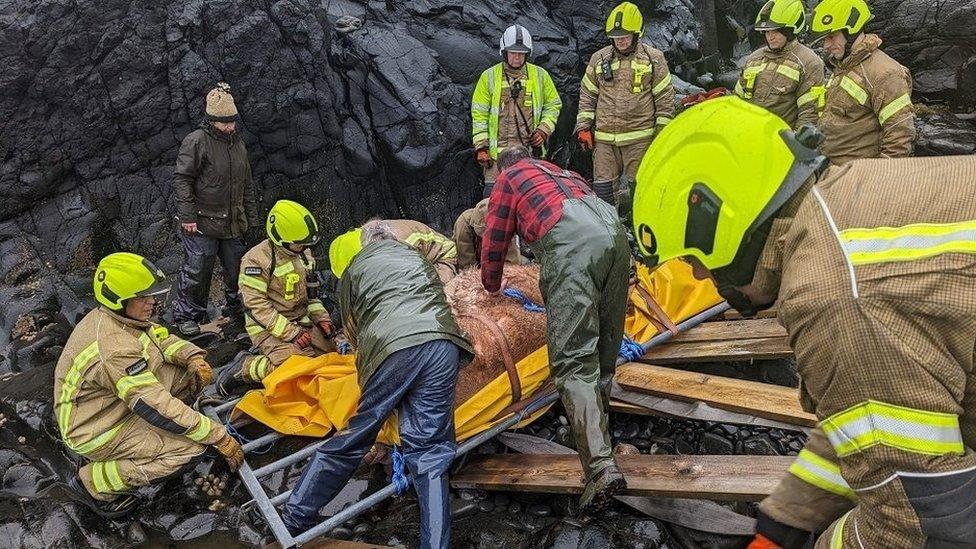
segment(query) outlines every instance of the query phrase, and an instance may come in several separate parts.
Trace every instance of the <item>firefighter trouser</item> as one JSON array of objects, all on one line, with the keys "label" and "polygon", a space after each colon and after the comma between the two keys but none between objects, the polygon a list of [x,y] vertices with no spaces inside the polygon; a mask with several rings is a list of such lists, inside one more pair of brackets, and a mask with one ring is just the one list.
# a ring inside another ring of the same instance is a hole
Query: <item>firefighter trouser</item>
[{"label": "firefighter trouser", "polygon": [[[79,470],[80,479],[91,495],[99,500],[110,501],[116,498],[117,494],[126,492],[138,487],[145,486],[179,471],[185,466],[203,455],[207,447],[188,438],[155,427],[133,413],[126,424],[110,442],[84,456],[91,461]],[[184,368],[166,363],[154,372],[159,381],[177,397],[186,399],[190,397],[188,389],[191,373]]]},{"label": "firefighter trouser", "polygon": [[[642,142],[618,146],[597,141],[594,146],[593,157],[593,180],[595,189],[609,183],[612,187],[615,205],[618,198],[623,191],[620,187],[620,178],[634,179],[646,151],[650,144],[649,142]],[[605,201],[610,197],[601,196]]]},{"label": "firefighter trouser", "polygon": [[450,513],[449,472],[456,450],[453,410],[460,349],[450,340],[436,340],[395,352],[386,358],[362,389],[362,395],[355,414],[346,428],[334,434],[314,455],[303,471],[286,505],[282,519],[293,535],[306,530],[316,523],[319,510],[339,493],[373,444],[384,422],[393,412],[397,414],[405,464],[418,496],[421,519],[421,548],[448,548],[450,539]]},{"label": "firefighter trouser", "polygon": [[302,349],[292,342],[276,338],[267,331],[263,331],[251,337],[253,343],[259,353],[247,357],[243,362],[240,377],[246,380],[260,382],[269,374],[293,355],[299,355],[309,357],[315,357],[330,352],[336,352],[336,345],[324,336],[323,332],[316,326],[308,327],[312,336],[312,345],[306,349]]},{"label": "firefighter trouser", "polygon": [[546,305],[547,321],[547,341],[553,378],[568,416],[586,480],[614,462],[607,428],[610,384],[620,348],[626,309],[630,268],[630,254],[624,230],[611,206],[592,195],[579,199],[564,200],[562,218],[532,246],[537,257],[541,258],[540,287]]},{"label": "firefighter trouser", "polygon": [[207,311],[211,282],[215,260],[219,258],[222,269],[226,307],[232,311],[243,311],[238,291],[238,280],[242,258],[246,250],[245,242],[240,238],[217,239],[200,234],[187,233],[181,227],[178,231],[184,248],[185,260],[178,277],[177,294],[173,303],[173,320],[175,324],[186,321],[206,322],[208,318]]},{"label": "firefighter trouser", "polygon": [[[763,512],[782,524],[809,530],[824,530],[815,547],[976,547],[976,457],[972,449],[976,440],[976,378],[974,371],[972,313],[967,304],[976,291],[972,277],[939,275],[916,275],[912,280],[881,280],[884,298],[872,297],[870,284],[862,282],[860,298],[834,299],[792,297],[781,304],[780,316],[795,320],[800,332],[793,333],[806,407],[815,406],[820,424],[781,487],[761,505]],[[926,289],[926,299],[900,299],[902,293]],[[845,513],[845,496],[853,496],[854,507]]]}]

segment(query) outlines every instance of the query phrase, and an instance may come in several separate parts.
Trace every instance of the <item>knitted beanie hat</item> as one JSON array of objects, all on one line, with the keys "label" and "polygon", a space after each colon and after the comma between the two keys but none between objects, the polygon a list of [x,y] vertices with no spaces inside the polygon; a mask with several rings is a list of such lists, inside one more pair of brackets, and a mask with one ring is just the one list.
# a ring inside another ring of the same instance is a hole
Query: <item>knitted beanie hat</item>
[{"label": "knitted beanie hat", "polygon": [[238,111],[234,102],[234,98],[230,93],[230,85],[224,82],[221,82],[206,95],[206,114],[208,119],[213,121],[226,122],[236,121],[238,117]]}]

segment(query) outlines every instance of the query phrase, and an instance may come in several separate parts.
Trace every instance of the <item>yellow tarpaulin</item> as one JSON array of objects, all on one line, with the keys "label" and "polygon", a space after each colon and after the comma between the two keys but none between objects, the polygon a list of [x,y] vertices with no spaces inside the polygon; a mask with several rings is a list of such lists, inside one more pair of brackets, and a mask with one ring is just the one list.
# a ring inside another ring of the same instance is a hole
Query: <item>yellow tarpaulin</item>
[{"label": "yellow tarpaulin", "polygon": [[[264,389],[249,392],[237,405],[238,410],[283,434],[323,437],[332,430],[344,428],[355,411],[360,394],[353,356],[331,353],[315,358],[293,356],[264,379]],[[675,324],[722,302],[711,282],[695,280],[687,263],[672,260],[651,273],[641,264],[638,268],[638,282]],[[513,403],[508,375],[503,373],[455,409],[455,428],[458,441],[464,440],[485,430],[503,418],[498,415]],[[531,397],[549,378],[547,348],[542,347],[517,363],[523,398]],[[644,342],[658,333],[646,302],[634,290],[630,295],[631,302],[625,324],[625,331],[634,341]],[[384,426],[378,438],[380,442],[390,443],[398,442],[395,423],[391,418]],[[546,411],[542,410],[522,423],[528,423]]]}]

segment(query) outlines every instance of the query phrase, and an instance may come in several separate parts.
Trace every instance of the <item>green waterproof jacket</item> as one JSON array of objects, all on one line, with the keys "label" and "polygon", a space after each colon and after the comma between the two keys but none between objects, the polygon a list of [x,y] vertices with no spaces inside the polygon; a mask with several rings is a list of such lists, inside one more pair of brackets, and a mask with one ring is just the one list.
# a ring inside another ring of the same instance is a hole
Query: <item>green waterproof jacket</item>
[{"label": "green waterproof jacket", "polygon": [[360,386],[364,386],[383,361],[394,352],[434,340],[445,339],[452,341],[462,349],[463,363],[473,357],[473,349],[453,317],[441,283],[434,268],[416,248],[395,241],[388,240],[367,244],[352,261],[340,280],[338,290],[346,337],[356,348],[357,355],[356,362]]}]

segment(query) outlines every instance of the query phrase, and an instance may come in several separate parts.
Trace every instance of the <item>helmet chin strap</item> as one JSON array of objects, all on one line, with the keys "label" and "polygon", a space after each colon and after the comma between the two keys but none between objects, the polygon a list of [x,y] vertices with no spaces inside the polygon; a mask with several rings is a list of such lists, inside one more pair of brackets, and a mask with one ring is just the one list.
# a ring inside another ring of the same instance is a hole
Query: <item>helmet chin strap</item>
[{"label": "helmet chin strap", "polygon": [[614,48],[618,53],[622,55],[627,56],[635,52],[637,48],[638,43],[638,39],[637,35],[633,35],[633,39],[630,46],[625,50],[619,50],[614,43]]}]

